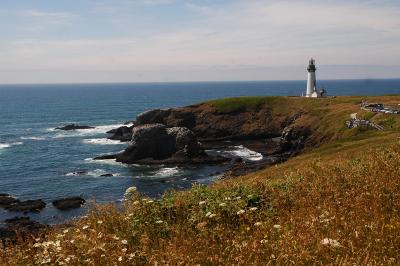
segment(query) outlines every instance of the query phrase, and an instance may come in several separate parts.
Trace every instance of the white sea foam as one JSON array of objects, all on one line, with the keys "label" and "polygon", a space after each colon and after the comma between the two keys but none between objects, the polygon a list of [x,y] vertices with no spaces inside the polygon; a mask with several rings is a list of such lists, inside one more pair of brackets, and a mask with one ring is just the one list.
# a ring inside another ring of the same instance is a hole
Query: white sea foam
[{"label": "white sea foam", "polygon": [[118,140],[112,140],[105,138],[96,138],[92,139],[84,139],[82,142],[86,144],[103,145],[126,145],[126,143],[122,142],[121,142]]},{"label": "white sea foam", "polygon": [[234,149],[230,151],[225,152],[228,153],[232,155],[240,157],[246,160],[253,161],[258,161],[263,159],[263,158],[262,154],[259,153],[251,150],[247,148],[242,145],[238,145],[240,146],[234,146]]},{"label": "white sea foam", "polygon": [[67,131],[63,130],[57,130],[53,128],[48,128],[47,131],[53,132],[57,132],[57,134],[53,137],[56,138],[77,137],[82,136],[90,136],[99,134],[103,134],[113,129],[123,126],[130,126],[133,124],[126,124],[128,125],[120,124],[110,124],[112,125],[107,125],[95,126],[95,128],[84,129],[70,130]]},{"label": "white sea foam", "polygon": [[155,172],[154,176],[157,177],[167,177],[175,175],[179,173],[180,171],[181,170],[177,167],[172,167],[174,168],[162,168],[156,172]]},{"label": "white sea foam", "polygon": [[120,174],[118,173],[111,173],[106,171],[102,169],[94,169],[96,170],[88,171],[79,171],[66,173],[65,176],[88,176],[97,177],[101,177],[101,175],[107,174],[111,174],[114,176],[120,176]]},{"label": "white sea foam", "polygon": [[102,164],[111,165],[115,165],[127,167],[129,165],[124,164],[120,162],[118,162],[114,159],[109,159],[95,160],[92,158],[88,158],[84,161],[88,163]]},{"label": "white sea foam", "polygon": [[37,137],[34,136],[30,137],[20,137],[20,139],[25,140],[44,140],[47,138],[43,137]]},{"label": "white sea foam", "polygon": [[0,143],[0,149],[3,149],[18,145],[22,145],[24,143],[22,142],[16,142],[12,143]]}]

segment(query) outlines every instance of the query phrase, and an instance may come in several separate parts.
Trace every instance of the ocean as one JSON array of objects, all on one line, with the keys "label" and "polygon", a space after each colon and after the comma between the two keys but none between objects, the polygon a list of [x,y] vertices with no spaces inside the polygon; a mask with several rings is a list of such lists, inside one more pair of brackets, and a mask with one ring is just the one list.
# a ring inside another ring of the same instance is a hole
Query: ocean
[{"label": "ocean", "polygon": [[[90,159],[98,155],[117,152],[124,149],[127,144],[107,140],[105,132],[135,118],[137,114],[150,109],[184,106],[215,98],[238,96],[273,95],[282,95],[299,96],[306,86],[306,81],[258,81],[256,82],[220,82],[164,83],[109,84],[38,85],[0,85],[0,193],[8,193],[22,200],[33,199],[43,199],[48,205],[41,213],[29,214],[33,219],[50,224],[63,222],[86,212],[87,208],[77,209],[65,212],[58,211],[52,207],[51,201],[58,198],[73,196],[81,196],[88,200],[103,203],[120,201],[128,187],[136,186],[140,192],[151,197],[158,197],[168,189],[187,189],[194,183],[210,184],[218,177],[219,166],[186,167],[125,165],[109,161],[94,161]],[[318,85],[326,88],[329,95],[369,95],[400,94],[400,79],[388,80],[341,80],[319,81]],[[95,126],[95,129],[81,130],[70,132],[54,130],[55,127],[72,123]],[[255,154],[238,146],[235,154],[250,158]],[[13,213],[0,209],[0,221],[21,214]],[[109,173],[115,175],[111,177],[100,176]],[[75,174],[81,170],[84,174]]]}]

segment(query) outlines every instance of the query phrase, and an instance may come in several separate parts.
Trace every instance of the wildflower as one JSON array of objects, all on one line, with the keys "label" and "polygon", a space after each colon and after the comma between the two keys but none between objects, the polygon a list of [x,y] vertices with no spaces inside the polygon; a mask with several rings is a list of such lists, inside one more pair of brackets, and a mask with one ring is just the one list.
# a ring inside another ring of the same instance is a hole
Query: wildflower
[{"label": "wildflower", "polygon": [[72,245],[75,241],[76,240],[70,240],[70,242]]},{"label": "wildflower", "polygon": [[198,223],[196,227],[198,228],[196,229],[200,229],[200,230],[206,227],[207,223],[208,222],[200,222],[202,223]]},{"label": "wildflower", "polygon": [[147,203],[149,204],[155,202],[152,200],[148,200]]},{"label": "wildflower", "polygon": [[69,231],[69,229],[66,229],[62,231],[64,232],[62,233],[67,234]]},{"label": "wildflower", "polygon": [[241,196],[239,196],[234,199],[236,200],[240,200],[241,198]]},{"label": "wildflower", "polygon": [[242,209],[238,211],[237,214],[237,215],[241,215],[245,213],[245,210]]},{"label": "wildflower", "polygon": [[162,224],[164,222],[162,220],[158,220],[154,223],[158,224]]},{"label": "wildflower", "polygon": [[232,199],[229,197],[225,197],[224,200],[229,201]]},{"label": "wildflower", "polygon": [[82,227],[82,230],[85,230],[89,228],[89,227],[90,226],[86,225]]},{"label": "wildflower", "polygon": [[125,253],[127,250],[127,248],[123,248],[122,251],[123,252]]},{"label": "wildflower", "polygon": [[335,248],[342,247],[342,245],[336,240],[328,238],[323,238],[325,239],[321,240],[321,244],[325,246],[330,246]]},{"label": "wildflower", "polygon": [[128,216],[129,217],[131,217],[135,214],[132,213],[131,212]]},{"label": "wildflower", "polygon": [[124,240],[121,241],[122,244],[127,245],[128,243],[128,241],[124,239]]},{"label": "wildflower", "polygon": [[99,224],[103,224],[103,221],[100,220],[96,222]]},{"label": "wildflower", "polygon": [[200,200],[199,205],[203,205],[206,204],[206,201],[201,201]]},{"label": "wildflower", "polygon": [[224,207],[228,204],[224,203],[220,203],[219,205],[220,207]]},{"label": "wildflower", "polygon": [[206,215],[206,217],[208,217],[213,214],[210,212],[209,211]]},{"label": "wildflower", "polygon": [[250,207],[250,211],[255,211],[259,208],[256,207],[252,207],[251,209]]},{"label": "wildflower", "polygon": [[120,240],[120,238],[115,235],[113,235],[113,239],[118,240]]},{"label": "wildflower", "polygon": [[120,263],[123,259],[120,255],[120,257],[119,256],[118,260]]},{"label": "wildflower", "polygon": [[262,225],[262,222],[257,222],[253,225],[256,226],[257,226],[257,227]]},{"label": "wildflower", "polygon": [[125,191],[124,196],[125,198],[129,198],[133,196],[136,193],[137,189],[135,186],[131,186],[133,187],[130,187]]},{"label": "wildflower", "polygon": [[273,227],[273,228],[278,230],[281,229],[281,225],[277,224],[276,223]]},{"label": "wildflower", "polygon": [[101,257],[105,257],[105,254],[102,254]]},{"label": "wildflower", "polygon": [[135,201],[134,200],[133,205],[138,205],[140,203],[137,199],[137,201]]},{"label": "wildflower", "polygon": [[209,218],[213,218],[217,216],[216,214],[213,214],[209,215]]}]

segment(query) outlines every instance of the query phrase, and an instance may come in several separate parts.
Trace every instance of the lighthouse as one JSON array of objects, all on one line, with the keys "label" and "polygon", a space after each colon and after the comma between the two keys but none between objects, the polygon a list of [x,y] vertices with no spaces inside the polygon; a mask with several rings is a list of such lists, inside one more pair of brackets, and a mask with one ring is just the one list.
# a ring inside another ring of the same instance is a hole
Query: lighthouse
[{"label": "lighthouse", "polygon": [[316,87],[316,70],[315,61],[312,57],[309,62],[308,69],[307,67],[308,73],[307,86],[306,97],[318,97],[318,95]]}]

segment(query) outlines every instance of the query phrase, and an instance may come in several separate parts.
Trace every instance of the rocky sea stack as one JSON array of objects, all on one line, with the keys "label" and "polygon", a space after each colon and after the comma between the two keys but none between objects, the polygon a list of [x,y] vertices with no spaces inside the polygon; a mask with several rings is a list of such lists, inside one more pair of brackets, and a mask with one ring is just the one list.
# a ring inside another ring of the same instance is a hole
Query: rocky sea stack
[{"label": "rocky sea stack", "polygon": [[132,139],[127,149],[120,154],[116,155],[116,161],[130,164],[135,163],[150,164],[173,163],[179,164],[182,163],[187,163],[218,162],[223,160],[223,158],[208,156],[202,148],[196,136],[192,131],[185,127],[174,127],[168,128],[167,126],[157,123],[159,124],[147,124],[134,127],[132,131]]}]

